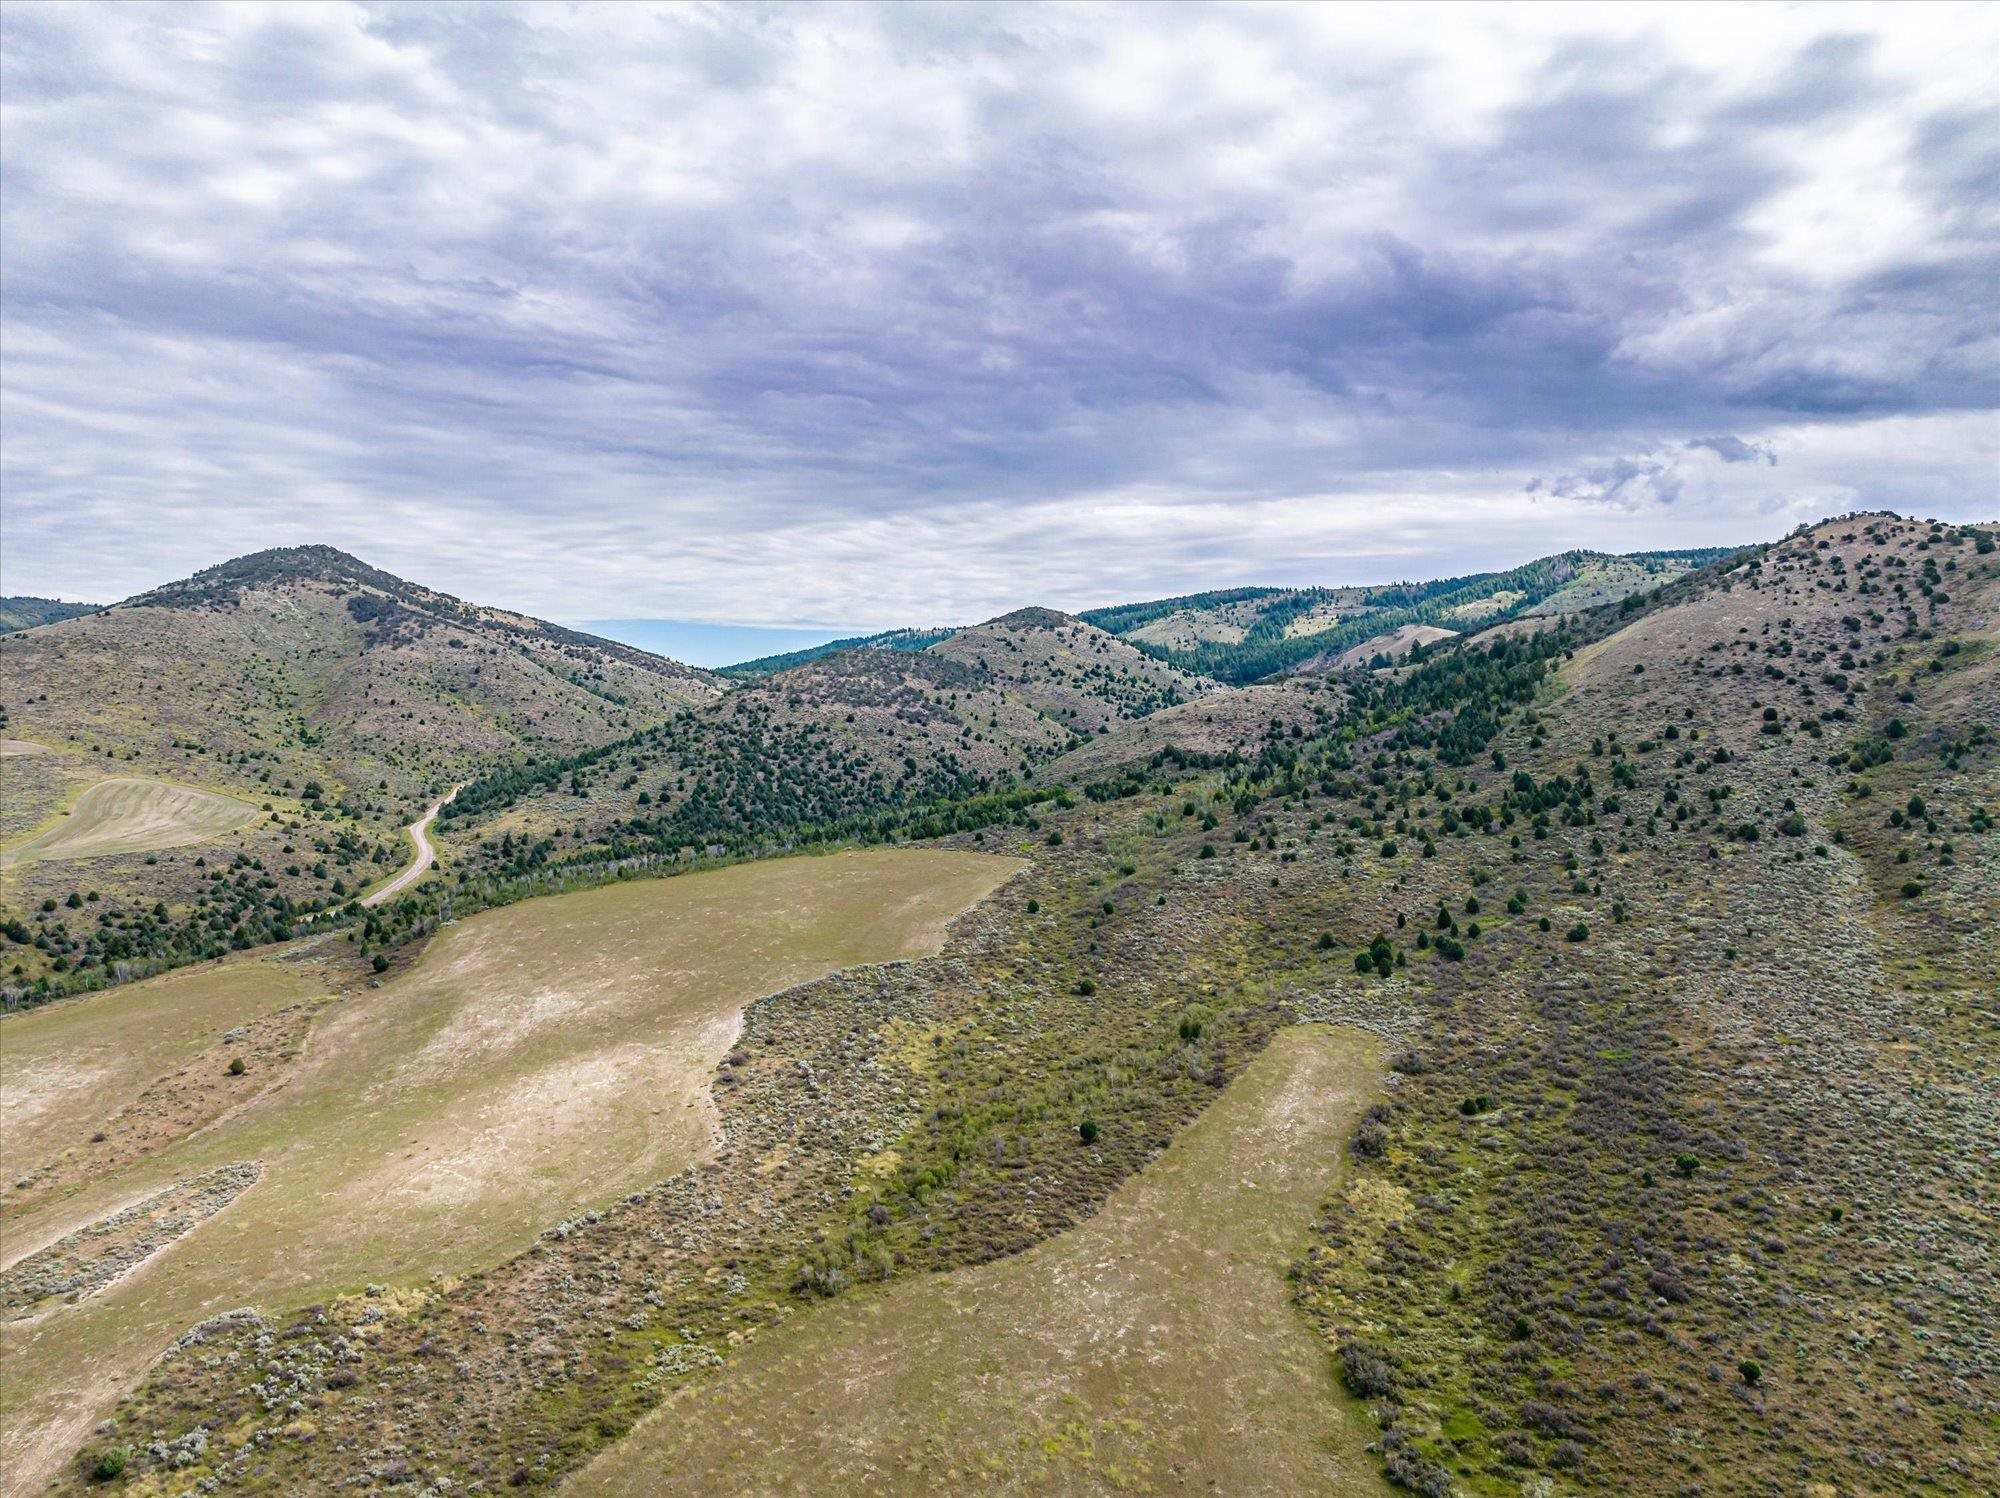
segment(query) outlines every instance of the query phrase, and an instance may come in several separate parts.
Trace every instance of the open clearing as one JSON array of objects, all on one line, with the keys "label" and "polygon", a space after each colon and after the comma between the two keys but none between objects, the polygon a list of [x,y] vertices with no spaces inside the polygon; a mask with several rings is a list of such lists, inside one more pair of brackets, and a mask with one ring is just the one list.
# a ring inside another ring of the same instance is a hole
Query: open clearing
[{"label": "open clearing", "polygon": [[231,796],[150,779],[119,777],[97,782],[85,789],[65,816],[39,834],[0,855],[0,862],[10,865],[35,860],[57,860],[154,851],[208,841],[231,832],[258,814],[255,805]]},{"label": "open clearing", "polygon": [[[408,1283],[494,1264],[564,1217],[666,1177],[708,1154],[715,1136],[711,1081],[750,999],[856,964],[935,952],[950,921],[1013,874],[1016,861],[936,850],[882,850],[764,862],[523,902],[447,927],[408,972],[325,1007],[308,1049],[285,1080],[211,1126],[7,1224],[6,1257],[17,1259],[172,1185],[244,1160],[262,1162],[263,1177],[228,1207],[90,1298],[0,1335],[7,1372],[0,1464],[8,1492],[33,1492],[168,1344],[196,1321],[248,1303],[284,1311],[371,1280]],[[103,1039],[129,1030],[145,1045],[162,986],[180,984],[180,1002],[209,1003],[202,979],[245,985],[245,967],[226,966],[135,985],[61,1006],[38,1037],[33,1014],[5,1022],[0,1041],[35,1038],[35,1076],[92,1068],[107,1113],[133,1094],[109,1092],[144,1068],[103,1053]],[[82,1125],[90,1108],[60,1087],[34,1116]],[[213,1039],[212,1024],[177,1042],[192,1056]],[[68,1143],[43,1121],[39,1149]]]},{"label": "open clearing", "polygon": [[1090,1222],[1013,1259],[850,1298],[742,1349],[716,1377],[693,1383],[570,1484],[577,1493],[1214,1491],[1382,1493],[1359,1419],[1339,1395],[1324,1350],[1294,1309],[1286,1273],[1305,1246],[1314,1214],[1341,1174],[1344,1140],[1381,1078],[1380,1042],[1354,1031],[1315,1026],[1286,1030],[1158,1160],[1123,1186]]}]

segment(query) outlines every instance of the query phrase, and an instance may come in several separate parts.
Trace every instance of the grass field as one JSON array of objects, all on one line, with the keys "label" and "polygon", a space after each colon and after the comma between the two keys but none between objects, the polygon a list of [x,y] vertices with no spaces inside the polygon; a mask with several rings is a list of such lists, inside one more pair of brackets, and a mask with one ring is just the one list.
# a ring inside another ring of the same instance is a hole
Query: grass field
[{"label": "grass field", "polygon": [[711,1380],[695,1382],[569,1485],[578,1494],[758,1492],[1381,1492],[1360,1421],[1338,1397],[1323,1349],[1292,1307],[1287,1271],[1305,1246],[1315,1210],[1342,1174],[1343,1140],[1380,1081],[1380,1042],[1354,1031],[1315,1026],[1283,1031],[1217,1102],[1090,1221],[1015,1258],[837,1303],[790,1331],[768,1331]]},{"label": "grass field", "polygon": [[34,860],[59,860],[155,851],[213,840],[239,827],[257,814],[255,805],[231,796],[156,780],[120,777],[100,781],[86,788],[66,814],[34,837],[0,854],[0,864],[12,865]]},{"label": "grass field", "polygon": [[[282,1084],[189,1138],[8,1225],[8,1261],[175,1183],[236,1162],[261,1161],[264,1177],[226,1209],[98,1294],[0,1337],[8,1371],[0,1460],[9,1493],[32,1491],[175,1336],[200,1319],[248,1303],[282,1310],[370,1281],[410,1283],[493,1264],[563,1218],[670,1175],[710,1151],[716,1124],[709,1087],[749,999],[854,964],[935,951],[950,920],[1012,874],[1012,861],[943,851],[884,851],[773,861],[526,902],[471,918],[440,933],[416,965],[378,989],[362,988],[324,1010],[309,1047]],[[230,1008],[203,987],[222,973],[232,986],[256,985],[230,966],[131,986],[7,1023],[33,1042],[31,1068],[45,1078],[103,1066],[102,1039],[160,1011],[159,990],[177,984],[181,1002]],[[41,1110],[80,1129],[89,1123],[84,1102],[69,1099]],[[39,1148],[57,1144],[57,1125],[45,1123]]]}]

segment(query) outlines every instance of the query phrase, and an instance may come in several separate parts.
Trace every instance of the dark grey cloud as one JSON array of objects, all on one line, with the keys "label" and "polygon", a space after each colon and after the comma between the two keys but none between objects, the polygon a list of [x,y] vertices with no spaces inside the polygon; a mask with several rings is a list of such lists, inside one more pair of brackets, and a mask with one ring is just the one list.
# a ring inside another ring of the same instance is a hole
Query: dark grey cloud
[{"label": "dark grey cloud", "polygon": [[1726,434],[1693,439],[1686,445],[1689,451],[1708,450],[1727,463],[1762,461],[1768,466],[1776,466],[1778,461],[1776,453],[1769,446],[1748,442],[1736,436]]},{"label": "dark grey cloud", "polygon": [[457,590],[566,614],[868,624],[971,616],[1033,598],[1074,605],[1191,583],[1405,574],[1457,559],[1468,532],[1517,549],[1747,539],[1806,515],[1864,504],[1992,507],[1999,132],[1976,39],[2000,40],[1988,11],[1581,11],[1163,7],[8,6],[3,25],[5,533],[8,587],[113,595],[252,545],[326,539]]}]

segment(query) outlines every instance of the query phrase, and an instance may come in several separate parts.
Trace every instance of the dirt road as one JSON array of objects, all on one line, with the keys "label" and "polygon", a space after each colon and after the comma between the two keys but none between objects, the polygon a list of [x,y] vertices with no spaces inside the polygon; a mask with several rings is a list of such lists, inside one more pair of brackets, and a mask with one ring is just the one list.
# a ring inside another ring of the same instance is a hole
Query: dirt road
[{"label": "dirt road", "polygon": [[413,863],[390,883],[359,901],[365,907],[372,907],[383,903],[419,880],[435,863],[435,854],[427,834],[430,826],[445,805],[463,788],[462,784],[454,788],[430,807],[422,818],[407,828],[417,849]]}]

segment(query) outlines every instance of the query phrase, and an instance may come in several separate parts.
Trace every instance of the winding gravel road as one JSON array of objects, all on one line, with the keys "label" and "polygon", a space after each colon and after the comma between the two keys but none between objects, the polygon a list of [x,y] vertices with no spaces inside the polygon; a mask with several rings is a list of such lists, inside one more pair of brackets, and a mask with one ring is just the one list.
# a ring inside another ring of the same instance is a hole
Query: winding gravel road
[{"label": "winding gravel road", "polygon": [[463,784],[454,788],[430,807],[422,818],[409,826],[408,830],[416,847],[416,856],[411,865],[390,883],[359,901],[365,907],[372,907],[383,903],[419,880],[435,863],[435,853],[428,837],[428,829],[443,807],[463,789]]}]

